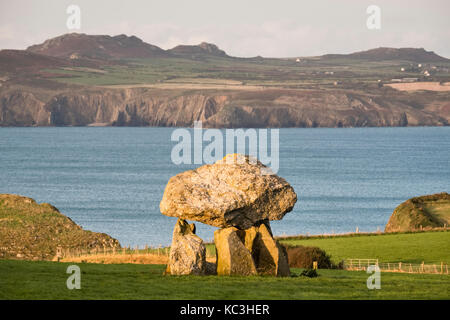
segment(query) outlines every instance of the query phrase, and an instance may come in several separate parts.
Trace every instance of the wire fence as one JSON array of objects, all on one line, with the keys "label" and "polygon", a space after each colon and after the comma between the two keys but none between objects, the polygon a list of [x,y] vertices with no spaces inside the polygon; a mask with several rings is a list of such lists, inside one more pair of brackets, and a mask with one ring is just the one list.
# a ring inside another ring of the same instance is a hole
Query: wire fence
[{"label": "wire fence", "polygon": [[[170,247],[163,247],[162,245],[156,246],[150,246],[146,245],[142,247],[137,246],[133,247],[130,246],[126,247],[96,247],[88,249],[72,248],[67,248],[57,247],[56,250],[55,260],[59,260],[62,259],[101,255],[105,256],[126,255],[146,255],[169,256],[170,252]],[[206,249],[206,257],[208,258],[215,257],[215,251],[208,247]]]},{"label": "wire fence", "polygon": [[126,247],[96,247],[88,249],[71,248],[67,248],[57,247],[56,252],[56,258],[59,259],[74,258],[79,257],[101,255],[107,256],[108,255],[149,255],[168,256],[170,251],[170,247],[162,247],[161,245],[157,247],[147,245],[142,248],[135,246],[134,248],[130,246]]},{"label": "wire fence", "polygon": [[344,262],[343,267],[345,270],[360,271],[366,271],[370,265],[376,265],[383,272],[390,272],[413,273],[436,274],[444,274],[448,275],[448,263],[441,262],[438,264],[426,264],[423,262],[420,264],[416,264],[404,262],[379,262],[378,259],[346,259]]},{"label": "wire fence", "polygon": [[[381,272],[391,272],[433,274],[449,274],[447,263],[441,262],[437,264],[426,264],[423,262],[420,264],[416,264],[405,262],[381,262],[377,259],[365,259],[356,258],[352,259],[345,259],[343,263],[343,270],[360,271],[366,271],[369,266],[374,265],[378,266]],[[68,248],[57,247],[56,252],[56,257],[58,260],[100,255],[106,256],[129,255],[133,255],[164,256],[168,257],[170,252],[170,247],[154,246],[145,245],[144,247],[140,248],[136,245],[134,248],[130,246],[126,247],[97,247],[88,249]],[[207,250],[207,257],[211,257],[216,255]]]}]

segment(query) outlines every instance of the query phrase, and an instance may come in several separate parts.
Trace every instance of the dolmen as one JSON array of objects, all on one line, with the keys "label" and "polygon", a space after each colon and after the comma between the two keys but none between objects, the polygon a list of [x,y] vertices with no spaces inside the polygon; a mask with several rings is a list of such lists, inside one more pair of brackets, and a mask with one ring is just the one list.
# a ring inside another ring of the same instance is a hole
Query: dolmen
[{"label": "dolmen", "polygon": [[[289,276],[290,274],[286,250],[273,237],[269,221],[282,219],[284,215],[292,210],[297,200],[296,193],[286,180],[272,173],[270,169],[254,158],[239,154],[229,154],[222,159],[210,165],[204,165],[194,170],[189,170],[172,177],[166,186],[160,206],[161,213],[167,216],[179,218],[173,232],[173,236],[166,273],[174,275],[202,275],[214,273],[218,275],[258,275]],[[204,242],[195,233],[195,225],[187,223],[186,220],[196,221],[220,228],[214,232],[214,241],[216,249],[216,266],[211,271],[211,266],[206,261],[206,248]]]}]

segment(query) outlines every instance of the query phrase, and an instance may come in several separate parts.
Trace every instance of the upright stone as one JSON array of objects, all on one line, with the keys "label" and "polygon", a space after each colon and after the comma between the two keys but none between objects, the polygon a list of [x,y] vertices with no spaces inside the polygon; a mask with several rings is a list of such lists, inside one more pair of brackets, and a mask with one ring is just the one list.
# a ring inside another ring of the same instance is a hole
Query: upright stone
[{"label": "upright stone", "polygon": [[243,239],[240,238],[238,229],[233,227],[222,229],[214,231],[214,240],[216,248],[217,264],[217,275],[251,275],[258,274],[250,252],[244,244]]},{"label": "upright stone", "polygon": [[179,275],[203,275],[206,271],[206,248],[201,238],[195,235],[195,224],[188,224],[184,219],[178,219],[173,232],[173,237],[169,257],[169,262],[166,270],[166,274]]},{"label": "upright stone", "polygon": [[285,248],[279,244],[277,240],[274,239],[266,224],[262,223],[258,228],[257,236],[256,236],[252,245],[252,256],[255,262],[258,274],[262,274],[278,276],[289,276],[290,272],[287,255]]}]

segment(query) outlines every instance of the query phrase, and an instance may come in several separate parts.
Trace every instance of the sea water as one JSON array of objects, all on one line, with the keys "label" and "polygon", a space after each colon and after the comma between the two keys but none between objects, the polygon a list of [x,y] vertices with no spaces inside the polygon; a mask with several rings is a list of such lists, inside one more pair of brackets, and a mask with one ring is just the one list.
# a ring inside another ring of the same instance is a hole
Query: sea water
[{"label": "sea water", "polygon": [[[175,218],[163,216],[158,209],[168,179],[174,175],[199,165],[175,165],[171,160],[171,151],[176,142],[171,142],[171,134],[175,128],[135,127],[41,127],[37,128],[0,128],[0,193],[12,193],[34,198],[37,202],[49,202],[85,229],[109,234],[120,241],[123,246],[170,245]],[[283,220],[271,223],[274,235],[316,234],[354,232],[357,227],[360,232],[382,230],[396,206],[411,197],[450,190],[450,127],[410,127],[406,128],[304,128],[279,129],[279,175],[285,178],[294,188],[298,196],[298,201],[293,211],[287,214]],[[197,222],[197,234],[207,241],[212,240],[214,228]]]}]

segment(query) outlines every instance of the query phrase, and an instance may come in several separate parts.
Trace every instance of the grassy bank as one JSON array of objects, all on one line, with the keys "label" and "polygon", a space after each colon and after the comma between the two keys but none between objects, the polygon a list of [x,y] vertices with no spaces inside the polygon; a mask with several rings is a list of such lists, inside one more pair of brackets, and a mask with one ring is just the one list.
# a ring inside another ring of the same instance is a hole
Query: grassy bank
[{"label": "grassy bank", "polygon": [[421,232],[409,233],[391,233],[345,236],[297,238],[282,239],[281,242],[286,244],[293,245],[316,246],[326,251],[335,263],[348,258],[365,258],[378,259],[383,262],[397,262],[420,263],[424,261],[426,263],[438,263],[442,262],[450,263],[450,250],[448,250],[450,243],[450,231],[442,231]]},{"label": "grassy bank", "polygon": [[[281,278],[254,276],[250,277],[184,276],[163,276],[164,265],[147,265],[127,264],[113,265],[91,264],[77,264],[81,269],[81,290],[67,290],[66,285],[67,276],[66,270],[70,263],[0,260],[0,299],[448,299],[450,295],[450,277],[446,275],[438,275],[381,273],[381,290],[368,290],[366,286],[367,274],[363,272],[356,272],[340,270],[319,270],[320,277],[316,278],[295,277]],[[292,269],[295,276],[300,273],[301,269]]]},{"label": "grassy bank", "polygon": [[[284,238],[278,238],[281,243],[292,245],[316,246],[326,251],[331,257],[333,264],[337,265],[341,260],[350,258],[371,259],[377,259],[381,262],[401,262],[417,264],[424,262],[428,264],[439,264],[443,262],[450,265],[450,252],[448,248],[450,244],[450,230],[441,229],[432,231],[397,233],[352,234],[328,236],[304,236]],[[140,263],[163,264],[167,263],[167,254],[170,248],[166,247],[158,249],[153,248],[136,250],[132,249],[118,250],[116,255],[105,255],[101,254],[66,258],[62,262],[71,262],[116,263]],[[215,260],[215,247],[213,243],[206,243],[207,259],[212,262]]]}]

